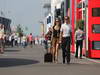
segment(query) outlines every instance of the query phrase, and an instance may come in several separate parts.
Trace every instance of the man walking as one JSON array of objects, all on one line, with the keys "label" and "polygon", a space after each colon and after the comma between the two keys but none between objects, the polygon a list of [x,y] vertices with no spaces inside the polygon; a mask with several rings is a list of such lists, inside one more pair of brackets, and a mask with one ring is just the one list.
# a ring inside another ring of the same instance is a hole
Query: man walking
[{"label": "man walking", "polygon": [[71,31],[70,18],[69,17],[65,17],[64,20],[64,24],[62,24],[61,28],[60,37],[60,41],[62,45],[62,52],[63,60],[63,64],[65,64],[65,59],[67,59],[67,62],[69,65],[70,61],[70,50],[71,36]]}]

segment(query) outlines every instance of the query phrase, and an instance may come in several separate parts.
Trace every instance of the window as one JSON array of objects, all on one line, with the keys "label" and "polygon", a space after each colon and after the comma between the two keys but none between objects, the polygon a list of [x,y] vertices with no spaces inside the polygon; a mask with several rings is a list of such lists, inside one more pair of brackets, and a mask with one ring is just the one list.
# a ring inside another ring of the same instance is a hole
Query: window
[{"label": "window", "polygon": [[50,15],[47,19],[47,24],[51,23],[51,17]]},{"label": "window", "polygon": [[51,23],[51,16],[49,16],[49,23]]},{"label": "window", "polygon": [[100,17],[100,8],[92,8],[92,16],[95,17]]},{"label": "window", "polygon": [[96,50],[100,50],[100,41],[93,41],[92,44],[92,49]]},{"label": "window", "polygon": [[100,24],[93,24],[93,33],[100,33]]}]

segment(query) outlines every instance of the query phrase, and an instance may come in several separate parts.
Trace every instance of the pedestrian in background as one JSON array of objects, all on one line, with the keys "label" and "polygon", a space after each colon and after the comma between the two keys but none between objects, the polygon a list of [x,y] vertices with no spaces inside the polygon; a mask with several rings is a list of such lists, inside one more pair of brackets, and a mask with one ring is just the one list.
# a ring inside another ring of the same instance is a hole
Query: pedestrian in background
[{"label": "pedestrian in background", "polygon": [[14,35],[12,34],[10,34],[9,38],[10,46],[13,47],[14,45]]},{"label": "pedestrian in background", "polygon": [[70,18],[68,17],[64,17],[64,24],[62,24],[61,28],[60,37],[60,41],[59,41],[62,45],[62,51],[63,61],[63,65],[65,63],[65,59],[66,59],[68,64],[70,63],[70,50],[71,36],[71,31]]},{"label": "pedestrian in background", "polygon": [[49,53],[52,53],[52,49],[51,44],[52,46],[51,42],[52,44],[51,39],[52,33],[52,29],[53,28],[49,27],[49,30],[46,35],[47,35],[47,38],[48,50]]},{"label": "pedestrian in background", "polygon": [[18,41],[18,46],[21,46],[21,37],[18,37],[17,43]]},{"label": "pedestrian in background", "polygon": [[78,50],[79,52],[78,48],[80,48],[80,58],[82,58],[82,49],[83,45],[84,33],[81,27],[80,27],[76,30],[75,34],[76,42],[76,50],[75,57],[78,58]]},{"label": "pedestrian in background", "polygon": [[59,18],[56,18],[54,25],[52,29],[52,38],[51,36],[52,42],[52,52],[53,58],[53,62],[57,63],[58,61],[58,53],[59,45],[59,41],[60,33],[61,23]]},{"label": "pedestrian in background", "polygon": [[28,35],[28,40],[30,47],[33,47],[33,36],[31,32],[29,36]]},{"label": "pedestrian in background", "polygon": [[35,46],[35,37],[33,37],[33,43]]},{"label": "pedestrian in background", "polygon": [[27,39],[26,35],[23,35],[22,40],[22,45],[24,49],[27,45]]},{"label": "pedestrian in background", "polygon": [[14,36],[14,42],[15,46],[18,46],[18,35],[16,33]]},{"label": "pedestrian in background", "polygon": [[5,37],[4,32],[4,25],[0,24],[0,53],[3,54],[4,52],[4,37],[5,39],[4,35]]}]

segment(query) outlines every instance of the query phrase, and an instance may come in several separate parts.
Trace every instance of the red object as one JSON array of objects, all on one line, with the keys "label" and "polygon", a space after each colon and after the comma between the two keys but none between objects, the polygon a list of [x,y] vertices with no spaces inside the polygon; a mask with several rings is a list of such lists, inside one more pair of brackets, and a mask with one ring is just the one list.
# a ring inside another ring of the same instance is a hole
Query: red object
[{"label": "red object", "polygon": [[81,0],[75,0],[77,5],[75,6],[77,7],[76,10],[76,18],[77,20],[81,20],[82,18],[82,8],[78,8],[77,6],[79,5]]},{"label": "red object", "polygon": [[48,40],[48,36],[46,34],[45,36],[45,40]]},{"label": "red object", "polygon": [[29,35],[28,38],[29,41],[32,41],[33,40],[33,36],[31,35]]},{"label": "red object", "polygon": [[74,22],[75,24],[75,10],[74,12],[75,8],[75,0],[72,0],[72,5],[71,3],[72,7],[72,13],[71,11],[72,15],[72,22],[71,20],[72,28],[72,43],[71,50],[73,51],[70,51],[74,53],[75,51],[75,40],[74,35],[75,37],[75,30],[74,32],[75,26]]},{"label": "red object", "polygon": [[[92,32],[93,30],[92,26],[93,28],[93,24],[99,24],[100,26],[100,16],[98,17],[94,16],[93,18],[92,14],[93,16],[92,12],[92,8],[100,8],[100,0],[88,0],[88,50],[89,54],[88,52],[89,55],[87,55],[91,58],[100,58],[100,50],[93,50],[92,46],[93,48],[93,46],[92,42],[95,41],[100,41],[100,33],[94,33]],[[99,11],[99,13],[100,13],[100,12]],[[96,13],[95,12],[95,14],[96,14]]]}]

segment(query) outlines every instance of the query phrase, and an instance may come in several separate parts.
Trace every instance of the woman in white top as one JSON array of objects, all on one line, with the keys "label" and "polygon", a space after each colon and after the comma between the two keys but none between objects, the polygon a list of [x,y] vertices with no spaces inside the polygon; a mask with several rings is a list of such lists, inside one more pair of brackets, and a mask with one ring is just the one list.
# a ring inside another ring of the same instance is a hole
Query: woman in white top
[{"label": "woman in white top", "polygon": [[81,27],[80,27],[76,30],[75,34],[76,40],[76,50],[75,57],[78,58],[78,49],[80,46],[80,60],[82,57],[82,49],[83,45],[84,33]]}]

